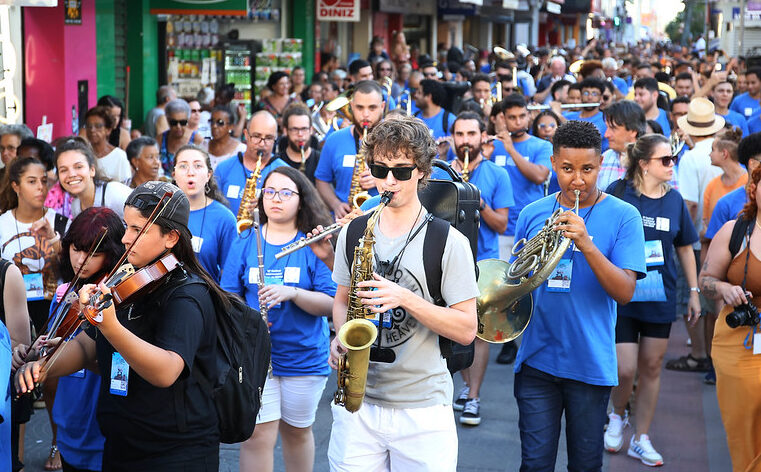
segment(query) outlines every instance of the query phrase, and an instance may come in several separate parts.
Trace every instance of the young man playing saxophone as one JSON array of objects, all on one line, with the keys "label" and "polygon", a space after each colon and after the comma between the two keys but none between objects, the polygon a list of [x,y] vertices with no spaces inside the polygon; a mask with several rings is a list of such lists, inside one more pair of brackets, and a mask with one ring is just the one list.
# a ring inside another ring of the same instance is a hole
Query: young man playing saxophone
[{"label": "young man playing saxophone", "polygon": [[[331,470],[346,471],[428,470],[433,471],[455,471],[457,464],[457,436],[451,405],[453,390],[452,380],[439,347],[439,334],[464,345],[473,341],[477,329],[476,298],[478,294],[471,250],[467,238],[450,227],[441,264],[441,294],[447,306],[435,306],[428,291],[422,260],[425,237],[429,227],[428,213],[418,198],[418,188],[425,183],[431,172],[431,162],[436,154],[436,146],[426,126],[417,118],[401,117],[380,123],[365,141],[368,163],[379,193],[392,192],[391,200],[381,213],[374,230],[374,273],[371,280],[360,282],[357,294],[365,305],[380,316],[383,325],[379,337],[384,362],[369,362],[365,395],[360,410],[352,414],[339,405],[332,405],[333,423],[328,454]],[[333,321],[338,332],[346,320],[351,280],[351,261],[346,257],[347,228],[343,228],[338,238],[333,278],[338,285],[333,310]],[[335,368],[346,349],[336,337],[331,344],[330,364]],[[390,311],[387,325],[383,314]]]},{"label": "young man playing saxophone", "polygon": [[558,208],[565,211],[556,218],[556,228],[572,242],[550,275],[534,292],[534,309],[532,319],[524,333],[515,364],[514,394],[518,403],[522,456],[521,472],[554,470],[562,417],[565,415],[569,470],[600,471],[602,467],[603,433],[611,387],[618,383],[615,341],[616,303],[627,304],[634,294],[636,280],[646,273],[644,235],[641,217],[634,207],[597,189],[596,184],[601,162],[601,135],[590,122],[570,121],[558,128],[553,141],[552,168],[557,175],[560,191],[528,205],[522,211],[516,224],[515,240],[530,239],[544,228],[546,219]]}]

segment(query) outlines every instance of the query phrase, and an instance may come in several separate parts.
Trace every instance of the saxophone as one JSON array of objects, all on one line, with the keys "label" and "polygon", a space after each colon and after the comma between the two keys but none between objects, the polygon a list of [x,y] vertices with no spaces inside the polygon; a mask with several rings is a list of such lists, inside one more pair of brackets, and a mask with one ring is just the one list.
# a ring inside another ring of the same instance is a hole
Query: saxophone
[{"label": "saxophone", "polygon": [[[365,201],[370,198],[369,194],[365,191],[363,191],[360,185],[360,175],[364,172],[366,167],[365,162],[365,157],[363,149],[361,145],[357,152],[352,178],[350,190],[347,201],[353,208],[360,208]],[[367,122],[363,122],[363,135],[362,144],[366,140],[369,123]]]},{"label": "saxophone", "polygon": [[299,142],[298,144],[300,149],[301,157],[301,162],[299,168],[299,170],[303,173],[304,173],[306,168],[305,147],[305,143],[303,142]]},{"label": "saxophone", "polygon": [[339,359],[337,374],[338,388],[334,396],[334,404],[344,406],[348,412],[356,412],[361,406],[364,397],[369,363],[370,348],[377,336],[377,327],[367,318],[373,315],[368,306],[364,305],[357,293],[360,289],[357,283],[373,279],[373,251],[374,243],[373,230],[382,211],[391,199],[391,192],[386,192],[382,195],[380,203],[368,220],[365,231],[354,252],[348,301],[347,319],[336,335],[348,352]]},{"label": "saxophone", "polygon": [[258,159],[255,169],[251,177],[247,178],[240,204],[237,216],[237,231],[239,234],[244,231],[251,228],[254,224],[249,207],[252,203],[258,200],[259,189],[257,189],[258,181],[261,174],[261,168],[263,151],[257,151]]},{"label": "saxophone", "polygon": [[466,145],[465,149],[465,153],[463,163],[462,177],[465,182],[469,182],[469,153],[470,147]]},{"label": "saxophone", "polygon": [[[253,226],[255,234],[257,248],[258,270],[258,291],[265,286],[265,275],[261,231],[259,212],[259,207],[253,209]],[[266,302],[259,295],[259,312],[269,331],[268,310]],[[272,370],[271,359],[268,368],[268,377],[272,378]]]}]

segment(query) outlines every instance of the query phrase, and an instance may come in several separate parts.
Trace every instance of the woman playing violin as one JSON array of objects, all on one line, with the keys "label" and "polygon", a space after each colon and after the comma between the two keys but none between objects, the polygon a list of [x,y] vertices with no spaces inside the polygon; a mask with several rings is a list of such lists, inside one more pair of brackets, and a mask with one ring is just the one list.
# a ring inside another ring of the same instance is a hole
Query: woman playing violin
[{"label": "woman playing violin", "polygon": [[150,292],[135,300],[125,299],[114,308],[115,298],[110,300],[112,280],[97,285],[86,285],[79,291],[81,304],[93,303],[102,318],[96,323],[97,329],[78,334],[71,343],[60,348],[55,362],[34,362],[21,367],[16,377],[18,391],[24,393],[46,377],[58,377],[72,373],[97,361],[97,368],[103,379],[98,397],[97,418],[104,437],[103,470],[217,471],[219,448],[218,422],[212,397],[204,392],[190,371],[197,368],[207,379],[215,377],[214,353],[216,338],[214,298],[226,304],[228,297],[200,266],[193,252],[188,224],[190,208],[187,197],[174,185],[155,181],[142,184],[129,195],[124,207],[125,233],[122,241],[128,249],[128,261],[137,270],[147,267],[158,268],[156,261],[171,254],[181,264],[161,277]]}]

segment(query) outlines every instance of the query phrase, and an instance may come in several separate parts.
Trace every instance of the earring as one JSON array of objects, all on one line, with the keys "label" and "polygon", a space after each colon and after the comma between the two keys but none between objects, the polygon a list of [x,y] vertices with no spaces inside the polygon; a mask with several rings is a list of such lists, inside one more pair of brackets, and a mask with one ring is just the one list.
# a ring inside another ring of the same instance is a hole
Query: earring
[{"label": "earring", "polygon": [[208,181],[207,181],[204,187],[204,190],[206,194],[210,193],[210,186]]},{"label": "earring", "polygon": [[648,171],[646,168],[644,171],[644,175],[647,175]]}]

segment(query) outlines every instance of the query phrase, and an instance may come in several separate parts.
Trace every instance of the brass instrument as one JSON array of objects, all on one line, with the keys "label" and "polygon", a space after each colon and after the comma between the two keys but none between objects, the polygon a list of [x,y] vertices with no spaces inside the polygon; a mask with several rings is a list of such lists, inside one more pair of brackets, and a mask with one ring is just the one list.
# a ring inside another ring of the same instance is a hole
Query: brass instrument
[{"label": "brass instrument", "polygon": [[465,182],[469,182],[469,153],[470,147],[466,145],[465,149],[465,153],[463,161],[463,164],[462,177]]},{"label": "brass instrument", "polygon": [[503,48],[498,46],[494,46],[493,48],[493,52],[500,60],[505,61],[516,58],[515,57],[515,55],[511,52]]},{"label": "brass instrument", "polygon": [[385,102],[383,116],[385,116],[388,112],[391,98],[393,83],[392,79],[389,77],[383,77],[382,82],[382,86],[385,88],[386,92]]},{"label": "brass instrument", "polygon": [[[265,285],[265,274],[260,221],[259,214],[259,209],[258,207],[253,210],[253,224],[255,235],[257,248],[258,270],[258,279],[257,288],[259,292]],[[259,295],[259,312],[269,331],[268,312],[268,308],[266,303]],[[272,378],[272,367],[271,360],[268,369],[268,377]]]},{"label": "brass instrument", "polygon": [[[361,145],[356,154],[350,190],[347,201],[353,208],[360,208],[361,206],[370,196],[367,191],[363,191],[360,185],[360,175],[364,172],[366,167],[365,162],[365,158],[363,146]],[[362,123],[363,129],[363,136],[362,143],[364,143],[367,137],[369,123],[367,122]]]},{"label": "brass instrument", "polygon": [[301,155],[301,162],[299,168],[299,170],[303,173],[305,172],[306,166],[305,147],[305,143],[303,142],[298,142],[299,146]]},{"label": "brass instrument", "polygon": [[[561,109],[580,108],[591,108],[600,106],[600,103],[579,103],[577,104],[565,103],[560,105]],[[542,110],[551,109],[551,105],[547,104],[535,104],[533,105],[528,105],[527,110],[531,111],[538,110]]]},{"label": "brass instrument", "polygon": [[251,228],[254,224],[249,206],[253,203],[257,202],[259,194],[258,183],[261,173],[261,168],[263,151],[257,151],[258,160],[254,171],[251,177],[247,178],[236,219],[237,221],[236,227],[239,234],[244,231]]},{"label": "brass instrument", "polygon": [[[527,327],[533,311],[531,292],[547,279],[560,261],[571,243],[571,239],[564,236],[556,229],[557,221],[563,210],[558,207],[546,221],[544,227],[528,241],[524,238],[516,242],[512,249],[512,255],[517,258],[511,263],[495,259],[480,260],[477,265],[479,269],[478,286],[480,294],[477,300],[478,327],[476,337],[491,343],[504,343],[516,339]],[[574,211],[578,214],[580,192],[576,190]],[[518,283],[510,283],[517,279]]]},{"label": "brass instrument", "polygon": [[342,325],[337,334],[338,339],[348,352],[339,359],[337,374],[338,388],[334,396],[334,404],[344,406],[348,412],[356,412],[361,406],[365,392],[369,362],[370,348],[377,337],[378,328],[367,318],[373,315],[369,307],[365,305],[357,294],[360,289],[359,283],[373,278],[373,255],[374,241],[373,230],[383,209],[391,201],[392,192],[386,192],[382,195],[380,203],[368,221],[363,235],[354,251],[348,300],[347,321]]},{"label": "brass instrument", "polygon": [[403,109],[407,116],[412,116],[411,106],[412,100],[411,94],[409,90],[404,90],[399,97],[399,108]]},{"label": "brass instrument", "polygon": [[669,141],[671,149],[672,156],[677,156],[682,150],[686,143],[680,138],[676,128],[672,132],[670,136]]},{"label": "brass instrument", "polygon": [[582,59],[580,60],[574,61],[574,62],[570,64],[569,68],[568,68],[570,73],[574,75],[578,75],[581,69],[585,62],[586,61]]},{"label": "brass instrument", "polygon": [[349,120],[350,123],[354,123],[354,117],[350,105],[352,96],[354,92],[354,88],[350,88],[325,105],[326,110],[336,113],[345,119]]}]

